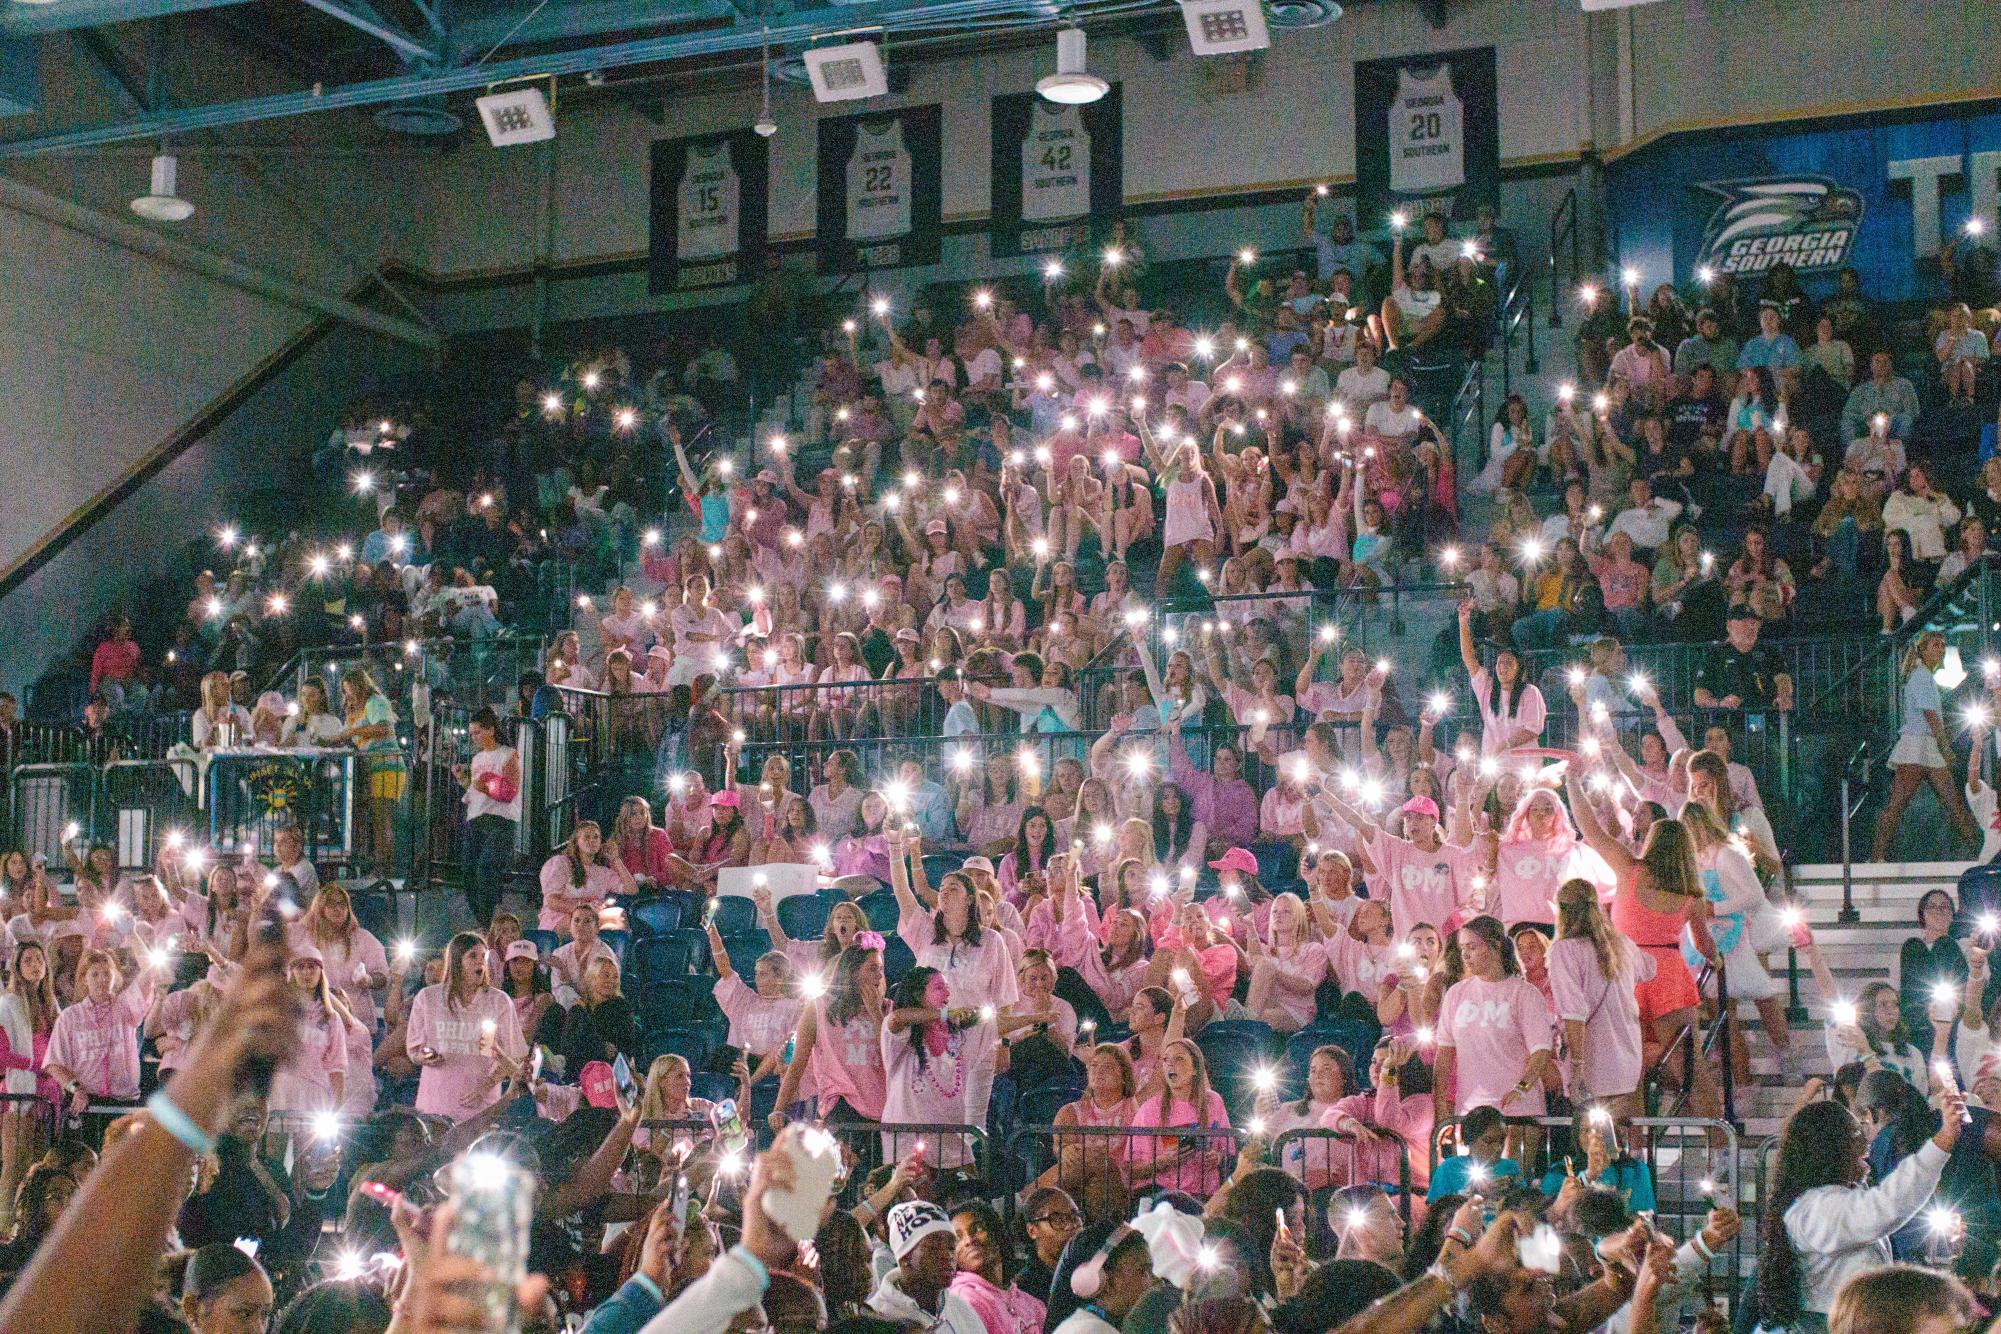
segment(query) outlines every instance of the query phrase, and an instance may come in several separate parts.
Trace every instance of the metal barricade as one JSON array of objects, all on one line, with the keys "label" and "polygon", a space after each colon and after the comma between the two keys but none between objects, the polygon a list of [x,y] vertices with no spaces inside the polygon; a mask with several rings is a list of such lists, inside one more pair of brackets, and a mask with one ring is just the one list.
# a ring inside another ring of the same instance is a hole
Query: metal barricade
[{"label": "metal barricade", "polygon": [[1006,1140],[1003,1152],[1006,1175],[988,1179],[1011,1199],[1031,1185],[1057,1185],[1086,1206],[1086,1213],[1094,1216],[1129,1215],[1127,1195],[1145,1190],[1176,1189],[1206,1200],[1227,1180],[1248,1131],[1230,1127],[1187,1127],[1057,1126],[1053,1125],[1019,1125]]},{"label": "metal barricade", "polygon": [[[1672,1234],[1684,1240],[1702,1226],[1711,1208],[1728,1206],[1743,1212],[1743,1184],[1740,1179],[1737,1130],[1726,1121],[1697,1117],[1631,1117],[1617,1123],[1644,1141],[1640,1154],[1629,1151],[1616,1161],[1633,1163],[1642,1172],[1653,1201],[1652,1217]],[[1561,1178],[1567,1165],[1581,1169],[1582,1145],[1565,1143],[1579,1124],[1577,1117],[1506,1117],[1509,1128],[1537,1128],[1548,1133],[1540,1147],[1540,1160],[1517,1164],[1526,1182],[1548,1184],[1551,1172]],[[1456,1139],[1461,1118],[1453,1117],[1435,1124],[1430,1145],[1434,1176],[1442,1160],[1441,1150],[1448,1137]],[[1736,1277],[1742,1273],[1744,1234],[1740,1231],[1711,1272]],[[1638,1181],[1626,1185],[1622,1179],[1611,1182],[1636,1212],[1644,1212],[1634,1201]]]},{"label": "metal barricade", "polygon": [[[1412,1223],[1413,1208],[1409,1148],[1401,1139],[1384,1131],[1376,1143],[1365,1143],[1347,1132],[1308,1127],[1284,1131],[1272,1144],[1277,1166],[1299,1180],[1309,1192],[1327,1186],[1375,1184],[1394,1196],[1407,1231]],[[1382,1157],[1394,1145],[1394,1170],[1385,1174]]]},{"label": "metal barricade", "polygon": [[13,770],[10,784],[12,825],[10,846],[32,856],[40,854],[56,866],[63,865],[63,847],[71,826],[87,838],[97,836],[97,769],[89,763],[22,764]]},{"label": "metal barricade", "polygon": [[316,861],[351,861],[354,851],[356,781],[364,756],[356,752],[250,752],[214,754],[202,776],[201,805],[207,816],[210,844],[219,851],[251,851],[260,858],[272,855],[275,831],[288,826],[296,828],[304,840],[307,858]]},{"label": "metal barricade", "polygon": [[118,760],[103,767],[100,798],[120,870],[151,871],[159,849],[170,833],[195,828],[199,819],[196,798],[199,780],[198,765],[194,760]]}]

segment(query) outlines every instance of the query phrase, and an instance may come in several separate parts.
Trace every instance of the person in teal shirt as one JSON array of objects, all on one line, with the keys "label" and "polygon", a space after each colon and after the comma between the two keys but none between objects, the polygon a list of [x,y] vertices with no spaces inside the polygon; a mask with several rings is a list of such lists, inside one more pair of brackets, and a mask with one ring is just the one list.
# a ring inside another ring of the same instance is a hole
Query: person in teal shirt
[{"label": "person in teal shirt", "polygon": [[1519,1178],[1522,1170],[1515,1161],[1504,1156],[1507,1136],[1506,1121],[1498,1109],[1489,1106],[1471,1109],[1461,1121],[1460,1132],[1466,1151],[1462,1154],[1444,1159],[1433,1169],[1426,1198],[1428,1204],[1447,1196],[1475,1194],[1497,1195],[1492,1184],[1505,1178]]},{"label": "person in teal shirt", "polygon": [[[1578,1109],[1572,1135],[1585,1151],[1584,1176],[1587,1182],[1616,1190],[1629,1211],[1636,1214],[1656,1211],[1656,1198],[1649,1168],[1643,1161],[1624,1155],[1618,1124],[1604,1108],[1595,1104]],[[1561,1164],[1552,1164],[1539,1183],[1543,1195],[1553,1198],[1561,1188],[1566,1175],[1575,1170],[1575,1162],[1567,1159]]]}]

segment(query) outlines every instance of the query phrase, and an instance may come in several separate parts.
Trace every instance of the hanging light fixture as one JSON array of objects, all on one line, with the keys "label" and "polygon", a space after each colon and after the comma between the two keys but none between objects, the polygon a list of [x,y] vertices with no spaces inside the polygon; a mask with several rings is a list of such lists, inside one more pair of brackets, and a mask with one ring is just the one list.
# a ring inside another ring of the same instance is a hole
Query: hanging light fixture
[{"label": "hanging light fixture", "polygon": [[762,91],[761,112],[754,126],[755,133],[767,139],[777,132],[777,125],[771,111],[771,64],[768,26],[763,35],[761,69],[762,79]]},{"label": "hanging light fixture", "polygon": [[171,154],[163,151],[151,159],[150,192],[131,200],[129,206],[134,213],[150,220],[165,222],[178,222],[188,219],[195,211],[193,203],[176,195],[177,159]]},{"label": "hanging light fixture", "polygon": [[1057,32],[1057,72],[1038,81],[1037,92],[1045,99],[1062,104],[1081,105],[1096,102],[1109,91],[1109,85],[1104,79],[1088,72],[1086,65],[1086,36],[1082,28],[1066,27]]}]

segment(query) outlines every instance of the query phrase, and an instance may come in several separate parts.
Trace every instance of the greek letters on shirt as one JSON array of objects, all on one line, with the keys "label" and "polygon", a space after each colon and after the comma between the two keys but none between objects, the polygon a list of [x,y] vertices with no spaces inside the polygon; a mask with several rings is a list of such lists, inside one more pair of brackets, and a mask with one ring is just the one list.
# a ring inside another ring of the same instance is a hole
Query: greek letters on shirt
[{"label": "greek letters on shirt", "polygon": [[432,1047],[441,1054],[478,1054],[481,1035],[481,1023],[486,1016],[476,1015],[463,1019],[452,1018],[448,1012],[441,1009],[434,1023]]},{"label": "greek letters on shirt", "polygon": [[1470,1027],[1514,1028],[1512,1000],[1495,1000],[1481,1001],[1469,997],[1461,1001],[1452,1018],[1454,1031]]},{"label": "greek letters on shirt", "polygon": [[838,1063],[850,1069],[865,1068],[875,1063],[878,1055],[876,1028],[863,1016],[840,1027],[836,1033],[839,1049]]}]

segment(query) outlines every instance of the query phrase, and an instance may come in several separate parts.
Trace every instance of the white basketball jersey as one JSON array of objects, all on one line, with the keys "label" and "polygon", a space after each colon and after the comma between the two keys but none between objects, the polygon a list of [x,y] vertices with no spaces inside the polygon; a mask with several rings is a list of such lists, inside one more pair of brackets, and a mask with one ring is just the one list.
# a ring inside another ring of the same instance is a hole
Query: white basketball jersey
[{"label": "white basketball jersey", "polygon": [[1407,68],[1399,70],[1397,91],[1390,106],[1388,132],[1391,192],[1399,194],[1419,194],[1453,188],[1464,184],[1463,104],[1452,87],[1450,66],[1440,65],[1431,75],[1420,79]]},{"label": "white basketball jersey", "polygon": [[846,168],[847,236],[850,241],[884,240],[909,234],[912,223],[912,162],[903,142],[903,126],[900,117],[875,128],[865,123],[858,127],[855,146]]},{"label": "white basketball jersey", "polygon": [[1087,215],[1090,210],[1091,143],[1077,106],[1052,106],[1038,98],[1033,105],[1028,134],[1022,146],[1021,216],[1025,221],[1042,222],[1066,220]]},{"label": "white basketball jersey", "polygon": [[740,247],[740,182],[731,160],[729,143],[723,141],[706,146],[690,145],[678,195],[678,257],[684,261],[710,259],[736,254]]}]

